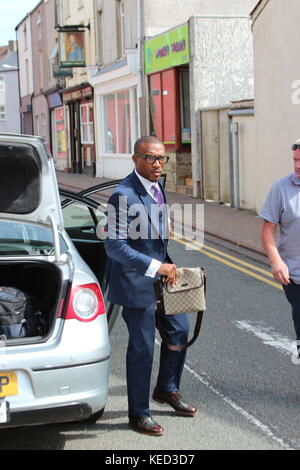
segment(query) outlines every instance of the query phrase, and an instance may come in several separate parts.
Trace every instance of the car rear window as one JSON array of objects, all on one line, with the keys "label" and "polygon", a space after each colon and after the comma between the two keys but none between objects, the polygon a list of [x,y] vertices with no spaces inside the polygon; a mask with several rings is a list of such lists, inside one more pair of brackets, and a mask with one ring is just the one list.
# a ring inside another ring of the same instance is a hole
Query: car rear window
[{"label": "car rear window", "polygon": [[[52,228],[43,227],[31,224],[7,221],[0,221],[0,256],[22,256],[26,255],[35,256],[42,256],[54,254],[54,240]],[[60,237],[60,245],[61,253],[66,252],[67,247],[62,237]]]},{"label": "car rear window", "polygon": [[0,172],[1,176],[0,195],[0,213],[28,214],[34,212],[38,207],[40,200],[40,161],[39,156],[35,148],[31,145],[23,143],[14,143],[0,142]]}]

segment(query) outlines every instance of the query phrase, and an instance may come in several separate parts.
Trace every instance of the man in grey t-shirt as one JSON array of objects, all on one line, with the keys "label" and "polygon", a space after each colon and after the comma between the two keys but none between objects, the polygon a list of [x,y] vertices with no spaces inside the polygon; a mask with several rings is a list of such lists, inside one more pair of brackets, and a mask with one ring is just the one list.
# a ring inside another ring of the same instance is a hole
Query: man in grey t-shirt
[{"label": "man in grey t-shirt", "polygon": [[[270,262],[273,276],[276,280],[282,284],[287,298],[292,307],[293,320],[298,346],[298,356],[300,360],[300,138],[296,143],[292,145],[294,166],[294,172],[274,183],[259,214],[264,220],[262,228],[261,237],[262,244]],[[279,238],[276,244],[276,229],[279,228]]]}]

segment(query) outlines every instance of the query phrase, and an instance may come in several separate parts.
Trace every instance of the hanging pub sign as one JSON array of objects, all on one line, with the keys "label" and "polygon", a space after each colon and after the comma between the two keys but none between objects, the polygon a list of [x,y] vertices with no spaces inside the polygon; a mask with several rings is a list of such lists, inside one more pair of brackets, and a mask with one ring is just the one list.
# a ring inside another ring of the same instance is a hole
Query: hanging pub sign
[{"label": "hanging pub sign", "polygon": [[84,33],[86,28],[90,29],[90,25],[86,26],[82,25],[67,25],[55,27],[59,33],[60,68],[86,67],[85,40]]},{"label": "hanging pub sign", "polygon": [[81,67],[85,67],[86,63],[85,57],[84,38],[84,32],[67,31],[69,32],[60,32],[60,68]]}]

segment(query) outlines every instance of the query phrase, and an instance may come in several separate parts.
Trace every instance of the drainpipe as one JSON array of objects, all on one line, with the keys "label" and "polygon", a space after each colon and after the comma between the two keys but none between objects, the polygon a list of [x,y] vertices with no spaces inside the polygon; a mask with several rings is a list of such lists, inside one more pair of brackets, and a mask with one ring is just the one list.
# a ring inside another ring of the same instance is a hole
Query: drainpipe
[{"label": "drainpipe", "polygon": [[31,101],[31,113],[32,129],[32,135],[35,136],[33,135],[38,135],[39,133],[34,131],[37,131],[35,130],[34,113],[33,100],[35,92],[34,90],[31,96],[30,103]]},{"label": "drainpipe", "polygon": [[[18,27],[16,27],[15,30],[16,38],[17,56],[18,77],[18,85],[19,99],[19,103],[20,109],[22,105],[21,96],[20,76],[20,62],[19,51],[18,32]],[[20,111],[20,133],[23,133],[23,121],[25,120],[22,120],[22,114]]]},{"label": "drainpipe", "polygon": [[143,84],[142,82],[143,78],[142,71],[143,73],[142,54],[142,15],[141,0],[136,0],[136,4],[137,24],[137,39],[138,59],[137,63],[138,73],[138,98],[141,98],[143,95]]},{"label": "drainpipe", "polygon": [[232,127],[232,117],[228,112],[228,132],[229,152],[229,182],[230,188],[229,186],[230,192],[230,203],[231,207],[234,207],[234,187],[233,160],[233,146],[231,129]]},{"label": "drainpipe", "polygon": [[233,205],[238,211],[240,208],[240,196],[239,173],[239,123],[231,123],[232,149],[232,159],[233,181]]}]

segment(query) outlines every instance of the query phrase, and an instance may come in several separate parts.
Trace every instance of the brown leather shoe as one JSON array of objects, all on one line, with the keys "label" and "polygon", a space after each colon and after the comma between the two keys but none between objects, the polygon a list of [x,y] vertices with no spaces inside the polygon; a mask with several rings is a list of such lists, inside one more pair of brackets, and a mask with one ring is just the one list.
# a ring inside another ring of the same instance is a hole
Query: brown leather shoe
[{"label": "brown leather shoe", "polygon": [[194,406],[186,402],[178,392],[160,392],[156,389],[155,389],[152,396],[153,400],[157,402],[162,404],[166,403],[175,409],[176,414],[184,416],[194,416],[197,412],[197,408]]},{"label": "brown leather shoe", "polygon": [[150,417],[143,417],[139,418],[133,417],[129,417],[129,425],[132,429],[136,431],[147,435],[158,436],[163,435],[165,432],[163,428]]}]

